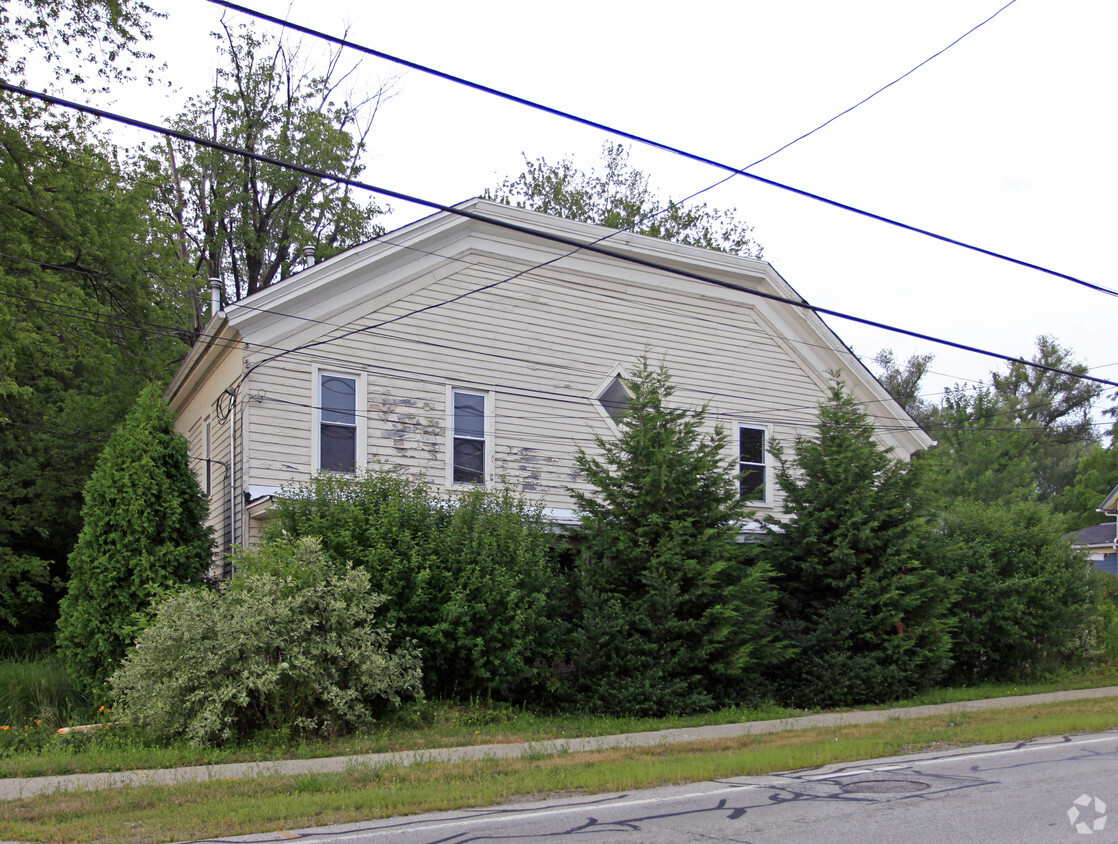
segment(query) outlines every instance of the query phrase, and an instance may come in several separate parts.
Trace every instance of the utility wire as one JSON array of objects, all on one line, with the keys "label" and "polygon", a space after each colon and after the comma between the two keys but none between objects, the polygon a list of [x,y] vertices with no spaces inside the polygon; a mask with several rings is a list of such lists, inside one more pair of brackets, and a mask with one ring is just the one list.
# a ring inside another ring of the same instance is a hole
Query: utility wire
[{"label": "utility wire", "polygon": [[[0,294],[0,300],[28,302],[27,308],[120,328],[127,328],[154,335],[175,336],[173,327],[128,318],[131,325],[113,321],[115,316],[83,308],[12,294]],[[776,415],[815,410],[816,404],[762,406],[756,396],[700,391],[695,398],[730,399],[754,403],[749,413],[762,415],[765,420],[797,425],[810,424],[812,420],[793,417],[777,418]],[[300,358],[316,362],[374,371],[393,378],[429,384],[444,383],[422,372],[368,364],[362,360],[310,354],[301,350],[293,353]],[[457,352],[468,352],[521,363],[541,363],[520,358],[447,345],[400,335],[389,334],[384,337],[393,342],[405,341],[442,348]],[[584,405],[589,397],[544,390],[521,391],[504,389],[505,394],[526,397],[539,395],[573,404]],[[595,375],[600,373],[569,365],[551,364],[561,369],[583,375]],[[740,412],[709,411],[712,415],[747,421]],[[226,342],[215,335],[206,335],[222,348],[237,348],[240,342]],[[502,414],[502,418],[545,419],[554,417],[546,413],[519,417]],[[884,430],[917,430],[917,426],[887,426],[877,422],[878,427]],[[281,348],[262,344],[251,344],[250,351]],[[895,420],[893,415],[866,414],[876,420]],[[990,416],[1009,415],[1010,411],[1000,411]],[[859,403],[865,405],[882,401],[872,400]],[[1036,407],[1050,406],[1051,402]],[[280,401],[269,397],[269,401]]]},{"label": "utility wire", "polygon": [[[1118,382],[1080,374],[946,339],[828,308],[812,305],[803,300],[745,288],[713,277],[671,266],[583,241],[420,198],[409,194],[253,152],[170,128],[0,81],[0,89],[151,132],[168,136],[266,164],[347,185],[500,228],[602,255],[620,261],[732,290],[738,293],[784,304],[820,315],[826,315],[933,343],[1011,363],[1021,362],[1031,367],[1078,378],[1118,388]],[[424,312],[496,286],[503,281],[497,282],[460,295],[446,303],[437,303],[418,309],[414,313]],[[353,332],[373,330],[413,314],[406,314]]]},{"label": "utility wire", "polygon": [[818,132],[827,126],[863,105],[909,76],[941,55],[990,22],[1018,0],[1010,0],[1005,5],[937,51],[901,75],[849,107],[833,116],[821,124],[788,142],[774,151],[755,161],[741,170],[748,170],[766,161],[799,142]]},{"label": "utility wire", "polygon": [[716,188],[779,154],[816,133],[865,104],[888,89],[897,84],[953,47],[970,35],[990,22],[1018,0],[1010,0],[1005,5],[942,48],[907,71],[903,74],[877,89],[867,96],[808,131],[796,137],[769,153],[712,184],[692,193],[677,201],[671,201],[663,208],[641,219],[638,225],[676,206],[682,205]]},{"label": "utility wire", "polygon": [[[809,199],[898,228],[1013,264],[1066,280],[1093,290],[1115,296],[1118,292],[1059,271],[943,235],[752,173],[740,168],[659,141],[586,118],[372,48],[298,24],[225,0],[207,0],[212,3],[343,47],[351,49],[527,107],[619,137],[660,150]],[[410,203],[415,200],[404,195],[388,193],[384,194]],[[424,201],[416,204],[434,207]]]}]

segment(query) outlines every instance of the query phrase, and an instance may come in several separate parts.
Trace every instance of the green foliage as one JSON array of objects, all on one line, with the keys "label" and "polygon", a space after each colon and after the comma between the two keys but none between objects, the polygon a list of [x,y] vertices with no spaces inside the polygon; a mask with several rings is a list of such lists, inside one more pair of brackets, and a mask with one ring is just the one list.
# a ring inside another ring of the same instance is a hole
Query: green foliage
[{"label": "green foliage", "polygon": [[174,431],[170,412],[155,385],[144,389],[122,427],[112,435],[84,491],[83,526],[70,561],[69,589],[61,604],[58,637],[60,652],[76,682],[94,698],[103,692],[102,685],[123,657],[151,602],[164,591],[201,579],[211,560],[211,536],[203,524],[207,505],[188,462],[186,441]]},{"label": "green foliage", "polygon": [[494,493],[474,488],[442,501],[425,484],[412,482],[400,474],[382,470],[355,480],[328,473],[277,501],[273,529],[291,536],[321,536],[325,553],[338,562],[349,561],[367,571],[376,589],[387,597],[383,615],[395,628],[395,641],[412,640],[419,646],[424,665],[424,687],[433,696],[463,699],[473,697],[523,700],[544,695],[559,636],[554,614],[559,582],[555,568],[553,539],[538,509],[506,490]]},{"label": "green foliage", "polygon": [[0,67],[4,77],[13,80],[27,72],[26,58],[34,54],[37,59],[36,69],[44,67],[53,69],[56,77],[71,84],[82,84],[89,73],[103,77],[104,85],[132,78],[133,62],[150,59],[151,55],[140,49],[141,42],[150,39],[149,20],[161,16],[142,0],[9,0],[0,6]]},{"label": "green foliage", "polygon": [[829,707],[895,699],[930,687],[942,676],[949,663],[948,585],[934,569],[925,549],[928,532],[918,510],[917,477],[912,467],[891,457],[879,444],[867,414],[835,374],[828,399],[820,407],[815,437],[797,437],[793,458],[786,462],[778,443],[771,450],[780,463],[776,479],[783,492],[789,520],[767,519],[769,538],[760,551],[782,577],[779,610],[782,630],[798,652],[775,672],[782,696],[796,705]]},{"label": "green foliage", "polygon": [[1118,445],[1112,443],[1107,449],[1099,445],[1092,446],[1080,459],[1075,474],[1074,483],[1051,498],[1049,502],[1058,513],[1065,514],[1067,530],[1075,530],[1100,524],[1107,519],[1097,510],[1101,503],[1118,484]]},{"label": "green foliage", "polygon": [[[1073,484],[1079,461],[1098,440],[1091,419],[1092,406],[1103,390],[1101,385],[1070,375],[1063,375],[1019,362],[1011,364],[1005,374],[993,373],[994,389],[1011,420],[1028,431],[1034,442],[1034,457],[1036,468],[1036,499],[1044,502]],[[1074,351],[1057,343],[1053,337],[1039,336],[1032,362],[1081,375],[1088,374],[1088,366],[1074,361]]]},{"label": "green foliage", "polygon": [[1089,626],[1088,562],[1063,537],[1063,522],[1045,505],[1030,501],[1005,505],[960,501],[944,510],[931,549],[957,595],[952,677],[963,682],[990,679],[1010,679],[1042,672],[1060,665],[1080,647]]},{"label": "green foliage", "polygon": [[1089,655],[1113,664],[1118,663],[1118,577],[1108,572],[1092,568],[1089,573],[1089,585],[1091,597],[1091,636],[1088,646],[1090,650]]},{"label": "green foliage", "polygon": [[0,261],[0,466],[0,579],[33,570],[39,599],[19,613],[22,630],[40,632],[53,629],[59,595],[52,583],[66,580],[65,564],[81,526],[82,490],[111,431],[120,424],[143,385],[168,376],[174,360],[187,346],[168,332],[148,334],[139,329],[149,323],[174,325],[179,319],[174,256],[161,246],[150,216],[149,185],[131,181],[108,147],[85,129],[34,107],[1,103],[6,119],[0,121],[0,226],[4,244]]},{"label": "green foliage", "polygon": [[48,562],[34,557],[14,554],[10,549],[0,547],[0,630],[6,628],[12,632],[32,629],[37,619],[43,612],[46,594],[57,586],[50,574]]},{"label": "green foliage", "polygon": [[[383,231],[373,222],[382,209],[355,196],[351,187],[170,139],[146,158],[152,177],[163,186],[157,208],[173,224],[181,259],[188,264],[204,290],[209,277],[219,275],[226,281],[228,298],[240,299],[287,277],[301,267],[303,246],[314,246],[317,261],[326,259]],[[224,63],[218,68],[215,87],[206,95],[191,98],[172,124],[174,128],[228,145],[354,179],[361,175],[360,159],[382,91],[365,97],[340,89],[347,75],[334,55],[323,74],[308,70],[298,48],[246,27],[235,30],[223,23],[223,31],[215,34]]]},{"label": "green foliage", "polygon": [[879,351],[872,361],[881,369],[880,381],[890,394],[920,426],[927,426],[936,419],[938,407],[922,397],[920,384],[935,357],[930,354],[915,354],[909,357],[903,366],[898,363],[892,349],[885,348]]},{"label": "green foliage", "polygon": [[[1091,410],[1102,388],[1076,376],[1087,373],[1087,367],[1074,361],[1074,353],[1048,336],[1040,336],[1029,366],[1023,361],[1011,363],[1006,372],[992,372],[993,389],[957,386],[945,391],[939,408],[919,398],[920,383],[932,356],[915,354],[902,368],[888,349],[881,351],[874,361],[882,368],[881,381],[919,423],[937,438],[938,445],[919,458],[924,465],[929,492],[943,507],[958,499],[1007,504],[1024,500],[1056,501],[1061,511],[1083,513],[1081,498],[1068,490],[1080,482],[1076,471],[1085,471],[1082,462],[1086,457],[1099,462]],[[1090,480],[1092,493],[1098,486],[1097,477]],[[1073,373],[1068,375],[1052,372],[1053,368]],[[1112,487],[1099,491],[1099,501]],[[1093,524],[1093,515],[1082,524]]]},{"label": "green foliage", "polygon": [[0,664],[0,725],[38,725],[50,730],[75,724],[90,723],[96,713],[96,706],[74,685],[61,661],[53,654],[4,659]]},{"label": "green foliage", "polygon": [[333,736],[366,726],[420,690],[420,670],[417,655],[407,649],[389,650],[390,629],[377,616],[384,597],[373,593],[367,572],[331,563],[314,539],[302,539],[239,557],[240,570],[223,593],[202,588],[184,589],[159,604],[154,619],[110,681],[122,716],[163,738],[181,737],[198,746],[246,738],[261,730],[277,730],[293,736]]},{"label": "green foliage", "polygon": [[966,499],[989,503],[1008,504],[1035,498],[1037,487],[1036,439],[1031,432],[1017,429],[1007,417],[1004,407],[994,392],[986,389],[970,391],[962,387],[945,390],[943,403],[932,431],[939,442],[934,448],[916,458],[925,474],[929,495],[943,507],[957,500]]},{"label": "green foliage", "polygon": [[649,186],[649,176],[634,168],[629,161],[629,150],[622,145],[605,142],[602,151],[602,169],[579,170],[569,158],[553,164],[542,158],[535,161],[525,159],[526,171],[513,179],[505,179],[495,191],[484,193],[490,199],[572,220],[594,223],[611,228],[631,230],[640,234],[704,248],[729,252],[749,257],[762,258],[762,248],[752,238],[752,227],[736,221],[735,210],[711,209],[705,204],[675,204],[670,200],[662,200]]},{"label": "green foliage", "polygon": [[593,712],[644,715],[693,711],[742,702],[758,693],[756,681],[771,644],[765,628],[773,597],[765,564],[746,565],[739,533],[749,514],[741,503],[735,473],[724,454],[727,438],[722,428],[704,433],[705,411],[671,407],[672,386],[666,366],[652,367],[645,353],[625,383],[631,395],[628,413],[620,419],[618,439],[597,438],[598,457],[580,450],[576,461],[594,493],[571,490],[580,512],[581,526],[572,536],[580,555],[577,571],[577,604],[571,646],[575,675],[572,688],[575,705]]}]

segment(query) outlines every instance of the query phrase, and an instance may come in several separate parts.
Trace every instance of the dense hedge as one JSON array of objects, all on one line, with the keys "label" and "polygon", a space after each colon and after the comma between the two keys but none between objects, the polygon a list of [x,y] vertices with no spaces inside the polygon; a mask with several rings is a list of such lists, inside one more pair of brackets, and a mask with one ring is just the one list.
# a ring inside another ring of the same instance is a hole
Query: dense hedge
[{"label": "dense hedge", "polygon": [[538,699],[546,693],[562,632],[557,609],[560,582],[556,568],[556,538],[542,519],[540,509],[507,491],[491,492],[478,488],[464,490],[452,498],[438,499],[427,486],[393,472],[379,471],[354,479],[338,475],[321,475],[304,487],[291,490],[277,502],[272,536],[321,537],[324,552],[338,563],[347,561],[367,572],[375,589],[386,597],[383,616],[396,630],[394,641],[413,640],[422,657],[424,689],[434,696],[464,699],[474,697],[522,700]]},{"label": "dense hedge", "polygon": [[1086,644],[1092,619],[1089,575],[1091,564],[1063,536],[1063,521],[1045,504],[1029,502],[1002,505],[959,500],[942,512],[935,532],[929,539],[929,548],[943,572],[951,581],[956,603],[951,678],[959,683],[987,679],[1011,679],[1061,666]]}]

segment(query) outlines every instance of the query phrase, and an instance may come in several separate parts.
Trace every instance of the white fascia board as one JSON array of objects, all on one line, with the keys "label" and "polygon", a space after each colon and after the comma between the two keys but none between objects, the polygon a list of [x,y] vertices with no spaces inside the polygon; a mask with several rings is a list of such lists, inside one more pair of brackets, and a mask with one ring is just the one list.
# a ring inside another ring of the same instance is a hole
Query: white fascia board
[{"label": "white fascia board", "polygon": [[200,338],[192,347],[164,392],[164,396],[172,410],[177,414],[190,398],[189,394],[183,393],[183,389],[187,382],[195,389],[203,383],[207,374],[221,362],[227,355],[238,351],[242,339],[238,331],[229,324],[225,312],[220,312],[211,319],[203,330]]},{"label": "white fascia board", "polygon": [[344,252],[269,287],[245,301],[230,306],[227,314],[230,322],[251,342],[270,342],[314,324],[312,320],[328,321],[334,316],[350,309],[357,302],[385,295],[400,285],[445,263],[464,248],[455,249],[452,243],[466,239],[471,221],[448,215],[435,215]]}]

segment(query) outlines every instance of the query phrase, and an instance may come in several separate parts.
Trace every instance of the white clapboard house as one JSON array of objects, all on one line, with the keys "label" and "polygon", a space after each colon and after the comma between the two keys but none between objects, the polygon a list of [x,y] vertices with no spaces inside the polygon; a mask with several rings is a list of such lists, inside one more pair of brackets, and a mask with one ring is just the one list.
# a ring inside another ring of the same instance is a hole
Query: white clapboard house
[{"label": "white clapboard house", "polygon": [[[253,546],[274,496],[320,472],[357,473],[376,466],[396,468],[451,494],[472,484],[509,485],[543,504],[549,517],[561,524],[575,520],[569,489],[583,485],[573,459],[578,447],[593,451],[595,435],[613,437],[627,395],[618,377],[646,350],[669,366],[680,405],[707,405],[709,424],[721,423],[730,433],[748,496],[760,514],[782,509],[766,445],[810,432],[831,371],[838,371],[878,424],[880,440],[902,458],[931,445],[929,439],[816,313],[779,300],[803,301],[768,263],[569,221],[482,200],[471,200],[448,212],[440,212],[324,261],[216,313],[166,391],[210,504],[210,516],[223,556],[231,546]],[[613,233],[593,250],[575,251],[570,242],[589,244]]]}]

